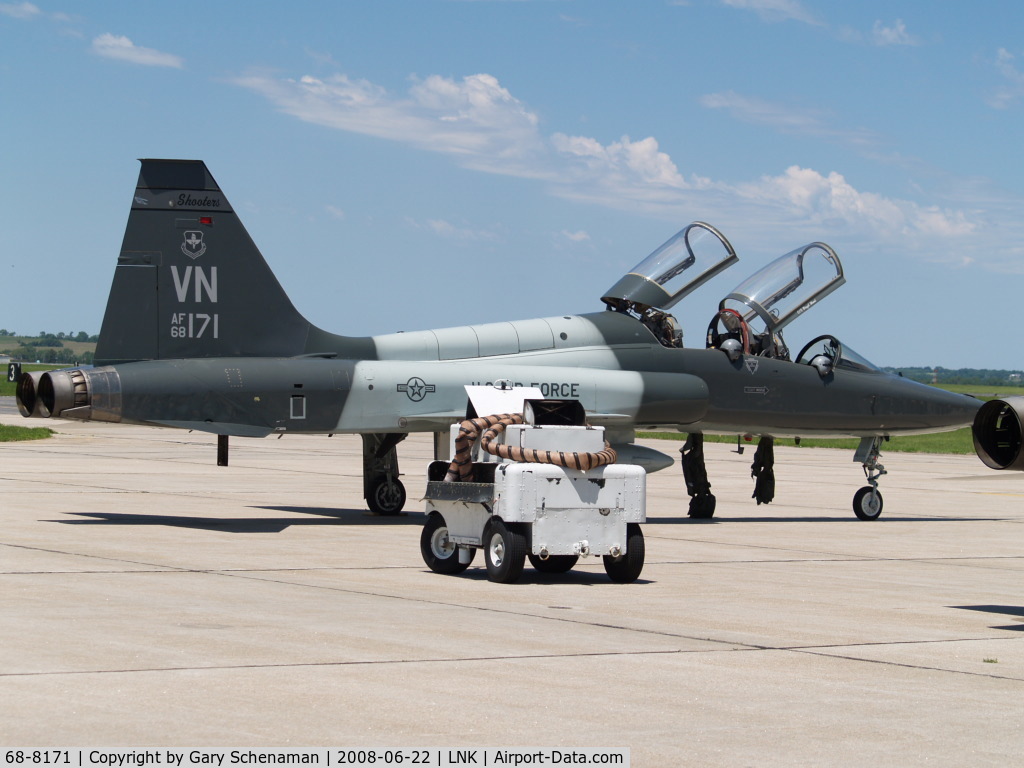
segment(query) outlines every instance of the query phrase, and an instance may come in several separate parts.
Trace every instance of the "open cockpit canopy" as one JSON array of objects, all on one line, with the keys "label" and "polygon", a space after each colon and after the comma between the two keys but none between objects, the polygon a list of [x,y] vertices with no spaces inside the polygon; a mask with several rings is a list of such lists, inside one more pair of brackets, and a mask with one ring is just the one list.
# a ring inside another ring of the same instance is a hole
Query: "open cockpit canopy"
[{"label": "open cockpit canopy", "polygon": [[618,281],[601,299],[611,308],[624,311],[631,309],[640,313],[649,308],[668,309],[697,288],[736,262],[738,258],[732,246],[720,231],[705,222],[693,222],[663,244]]},{"label": "open cockpit canopy", "polygon": [[739,285],[720,302],[720,309],[734,309],[749,325],[756,319],[763,323],[764,328],[754,328],[755,332],[768,332],[775,334],[845,282],[841,263],[835,251],[825,243],[815,242],[794,250],[771,262]]}]

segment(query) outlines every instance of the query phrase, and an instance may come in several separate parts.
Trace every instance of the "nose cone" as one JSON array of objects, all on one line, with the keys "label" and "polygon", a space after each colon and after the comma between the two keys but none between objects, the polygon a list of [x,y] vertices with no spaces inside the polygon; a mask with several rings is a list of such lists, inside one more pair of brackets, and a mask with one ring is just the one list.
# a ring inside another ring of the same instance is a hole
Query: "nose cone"
[{"label": "nose cone", "polygon": [[897,423],[904,429],[928,431],[959,428],[971,425],[982,402],[971,396],[948,391],[899,377],[893,377],[892,386],[885,397],[879,397],[877,406],[885,409],[893,418],[895,427]]}]

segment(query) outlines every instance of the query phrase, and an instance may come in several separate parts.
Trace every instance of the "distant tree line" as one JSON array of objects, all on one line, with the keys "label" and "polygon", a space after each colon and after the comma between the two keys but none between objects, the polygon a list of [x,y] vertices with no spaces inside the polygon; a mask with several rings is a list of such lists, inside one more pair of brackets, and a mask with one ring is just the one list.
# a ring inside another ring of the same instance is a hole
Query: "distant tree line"
[{"label": "distant tree line", "polygon": [[[33,346],[63,346],[57,342],[65,341],[63,340],[78,342],[89,342],[94,343],[98,342],[98,335],[90,335],[84,331],[66,333],[62,332],[56,333],[40,332],[34,337],[26,335],[22,337],[22,342],[28,344],[30,341]],[[16,337],[20,335],[15,332],[0,327],[0,337]]]},{"label": "distant tree line", "polygon": [[[36,361],[55,364],[92,364],[95,354],[91,351],[75,352],[64,347],[64,342],[97,343],[98,335],[90,335],[84,331],[67,333],[63,332],[55,333],[41,332],[35,336],[21,336],[4,328],[0,328],[0,354],[9,355],[13,360]],[[3,337],[8,337],[7,345]]]},{"label": "distant tree line", "polygon": [[0,354],[8,354],[14,360],[66,365],[92,365],[94,360],[94,354],[91,350],[76,354],[73,350],[43,347],[21,346],[11,350],[0,350]]},{"label": "distant tree line", "polygon": [[888,368],[882,369],[891,373],[901,373],[904,377],[927,384],[955,385],[1024,386],[1024,372],[998,369],[948,369],[940,367],[931,368],[927,367]]}]

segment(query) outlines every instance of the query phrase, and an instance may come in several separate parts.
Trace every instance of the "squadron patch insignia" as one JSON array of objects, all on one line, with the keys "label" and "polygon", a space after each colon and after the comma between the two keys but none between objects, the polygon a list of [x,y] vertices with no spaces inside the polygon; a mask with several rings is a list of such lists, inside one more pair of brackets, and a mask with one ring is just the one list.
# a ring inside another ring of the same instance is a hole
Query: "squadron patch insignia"
[{"label": "squadron patch insignia", "polygon": [[181,247],[182,252],[187,256],[193,260],[202,256],[206,251],[206,246],[203,240],[203,232],[199,231],[192,230],[184,232],[184,241]]}]

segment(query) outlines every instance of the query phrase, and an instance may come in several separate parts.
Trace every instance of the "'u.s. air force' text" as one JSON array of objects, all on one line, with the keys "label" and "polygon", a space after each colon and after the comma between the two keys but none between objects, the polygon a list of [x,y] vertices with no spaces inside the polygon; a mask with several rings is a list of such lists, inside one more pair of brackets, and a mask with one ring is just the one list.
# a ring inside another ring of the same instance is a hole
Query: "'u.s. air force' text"
[{"label": "'u.s. air force' text", "polygon": [[[579,399],[580,384],[575,382],[532,382],[528,383],[520,382],[510,382],[512,386],[519,387],[531,387],[540,389],[544,397],[558,399]],[[475,381],[470,384],[476,386],[494,386],[494,382],[483,382]]]}]

